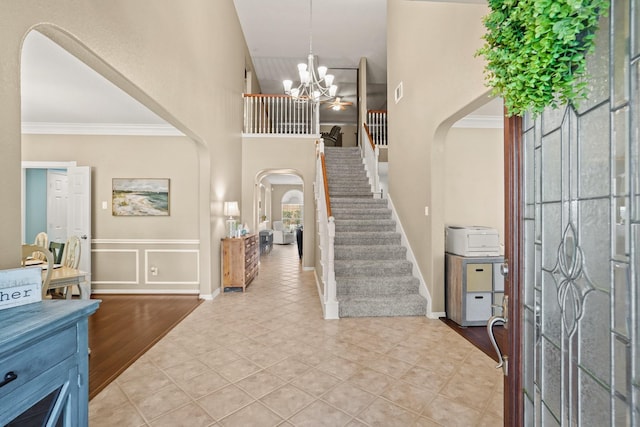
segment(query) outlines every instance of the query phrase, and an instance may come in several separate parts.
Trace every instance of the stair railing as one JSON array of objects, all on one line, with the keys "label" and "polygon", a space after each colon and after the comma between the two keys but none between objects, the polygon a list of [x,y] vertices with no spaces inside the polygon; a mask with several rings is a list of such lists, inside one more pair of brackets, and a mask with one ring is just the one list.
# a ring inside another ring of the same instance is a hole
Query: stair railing
[{"label": "stair railing", "polygon": [[387,146],[387,110],[367,110],[367,123],[371,132],[372,137],[373,141],[376,146]]},{"label": "stair railing", "polygon": [[244,108],[243,135],[320,135],[319,112],[319,102],[308,99],[296,99],[287,95],[243,94]]},{"label": "stair railing", "polygon": [[360,145],[366,171],[371,186],[371,190],[374,195],[374,198],[382,198],[382,192],[380,187],[378,166],[379,152],[379,148],[375,145],[368,126],[367,124],[363,124],[364,132],[362,132],[364,141]]},{"label": "stair railing", "polygon": [[335,228],[335,224],[331,209],[328,187],[324,149],[324,143],[320,140],[317,144],[316,175],[316,181],[314,186],[316,202],[320,253],[320,262],[322,270],[321,278],[322,284],[321,297],[324,316],[325,319],[338,319],[338,303],[336,295],[336,288],[334,258]]}]

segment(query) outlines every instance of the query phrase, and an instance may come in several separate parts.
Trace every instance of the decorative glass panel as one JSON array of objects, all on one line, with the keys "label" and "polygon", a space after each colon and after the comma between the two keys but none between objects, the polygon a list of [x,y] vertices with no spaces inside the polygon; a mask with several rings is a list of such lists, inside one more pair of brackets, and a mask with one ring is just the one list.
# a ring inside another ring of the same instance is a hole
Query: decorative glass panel
[{"label": "decorative glass panel", "polygon": [[613,99],[615,107],[625,104],[628,100],[629,92],[629,83],[628,76],[630,63],[629,62],[629,51],[630,47],[629,32],[629,0],[616,0],[612,2],[614,11],[613,16],[613,27],[616,31],[616,35],[613,45],[613,86],[614,94]]},{"label": "decorative glass panel", "polygon": [[580,107],[577,113],[581,114],[608,99],[610,94],[609,57],[610,52],[609,45],[609,32],[610,24],[608,18],[612,16],[609,12],[607,16],[602,16],[599,22],[599,30],[595,39],[595,52],[587,57],[587,63],[586,68],[589,93],[588,99],[579,103]]},{"label": "decorative glass panel", "polygon": [[589,97],[576,109],[571,106],[546,111],[536,118],[527,117],[522,150],[524,170],[522,209],[526,216],[523,231],[524,254],[522,302],[523,352],[524,426],[640,426],[640,327],[638,323],[640,304],[638,285],[640,278],[640,0],[612,0],[610,10],[601,18],[595,51],[587,57]]},{"label": "decorative glass panel", "polygon": [[[610,319],[609,294],[601,291],[593,291],[588,294],[584,301],[583,311],[579,326],[579,364],[604,383],[609,383],[611,372],[610,330]],[[607,347],[602,347],[605,342]]]},{"label": "decorative glass panel", "polygon": [[613,284],[614,330],[619,334],[626,338],[630,338],[631,313],[630,308],[631,303],[630,282],[629,266],[625,264],[615,263],[613,267],[614,277]]},{"label": "decorative glass panel", "polygon": [[610,192],[610,184],[607,178],[610,174],[610,152],[609,141],[610,133],[608,105],[604,105],[586,114],[579,119],[579,135],[580,139],[579,148],[579,171],[580,175],[579,192],[580,197],[591,197],[608,196]]},{"label": "decorative glass panel", "polygon": [[580,419],[577,425],[584,426],[607,426],[611,425],[610,419],[611,409],[611,401],[609,392],[604,388],[584,371],[580,371],[580,389],[579,391],[581,398],[579,405],[580,409]]},{"label": "decorative glass panel", "polygon": [[561,164],[562,157],[561,152],[561,136],[560,132],[554,132],[543,138],[542,155],[542,202],[550,202],[559,201],[561,196],[561,185],[562,181],[561,176],[562,171]]}]

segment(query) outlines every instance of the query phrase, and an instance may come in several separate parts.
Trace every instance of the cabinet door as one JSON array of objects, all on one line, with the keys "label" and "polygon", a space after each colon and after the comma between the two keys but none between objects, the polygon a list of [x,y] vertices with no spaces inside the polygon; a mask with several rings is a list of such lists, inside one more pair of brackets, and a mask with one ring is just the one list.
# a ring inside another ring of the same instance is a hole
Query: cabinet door
[{"label": "cabinet door", "polygon": [[66,426],[87,425],[88,419],[80,420],[80,405],[88,405],[88,400],[86,395],[81,403],[78,381],[78,368],[74,358],[70,358],[55,367],[50,369],[31,381],[18,388],[14,392],[0,400],[0,405],[3,409],[0,413],[0,425],[8,427],[15,427],[29,425]]}]

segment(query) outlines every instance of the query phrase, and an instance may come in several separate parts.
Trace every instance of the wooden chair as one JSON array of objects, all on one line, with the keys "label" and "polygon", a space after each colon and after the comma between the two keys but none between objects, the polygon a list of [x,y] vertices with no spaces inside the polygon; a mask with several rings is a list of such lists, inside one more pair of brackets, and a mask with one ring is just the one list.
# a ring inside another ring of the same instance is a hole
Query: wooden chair
[{"label": "wooden chair", "polygon": [[72,236],[68,238],[63,250],[62,259],[60,263],[64,266],[73,268],[77,269],[79,265],[80,259],[81,247],[81,243],[80,239],[76,236]]},{"label": "wooden chair", "polygon": [[45,276],[42,283],[42,298],[46,298],[49,285],[53,268],[54,261],[52,253],[47,249],[43,247],[36,245],[22,245],[22,264],[24,267],[28,258],[33,258],[33,254],[36,253],[42,254],[46,261],[47,268]]},{"label": "wooden chair", "polygon": [[[48,236],[46,232],[39,232],[36,236],[34,240],[34,245],[39,246],[43,248],[48,248]],[[33,252],[35,253],[31,255],[33,258],[45,261],[46,259],[43,253],[41,252]]]},{"label": "wooden chair", "polygon": [[63,256],[63,252],[65,247],[65,243],[57,242],[50,242],[49,245],[49,249],[52,253],[54,257],[54,263],[57,264],[61,264],[62,262]]}]

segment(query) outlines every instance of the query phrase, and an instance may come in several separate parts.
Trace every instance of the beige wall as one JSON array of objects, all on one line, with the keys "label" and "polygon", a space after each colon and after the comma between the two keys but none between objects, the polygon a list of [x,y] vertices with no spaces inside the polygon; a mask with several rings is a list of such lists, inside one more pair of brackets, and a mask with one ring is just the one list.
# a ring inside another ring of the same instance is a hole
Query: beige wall
[{"label": "beige wall", "polygon": [[[170,292],[199,291],[198,268],[199,243],[198,210],[198,192],[193,190],[198,181],[198,161],[195,143],[187,137],[146,136],[33,135],[24,134],[22,140],[22,158],[26,161],[62,162],[75,161],[79,165],[92,167],[92,287],[94,292],[144,292],[153,291]],[[170,215],[159,217],[117,217],[112,215],[111,204],[112,178],[170,178]],[[151,267],[155,267],[159,273],[155,276],[149,275]],[[102,202],[107,202],[107,209],[102,209]],[[154,157],[149,153],[163,153]]]},{"label": "beige wall", "polygon": [[[273,221],[282,221],[281,203],[282,199],[285,193],[291,190],[298,190],[303,191],[303,185],[286,185],[280,184],[278,185],[272,185],[271,200],[272,211],[272,215],[271,226],[273,223]],[[304,206],[303,216],[304,214],[306,217],[307,210],[307,206]],[[314,216],[313,206],[311,211]]]},{"label": "beige wall", "polygon": [[445,143],[445,196],[445,225],[476,225],[487,226],[497,229],[500,235],[500,241],[504,245],[504,174],[503,151],[503,129],[470,129],[452,128],[447,135]]},{"label": "beige wall", "polygon": [[[22,41],[30,29],[36,28],[56,41],[197,142],[199,179],[194,187],[198,200],[198,231],[200,243],[200,267],[201,293],[206,295],[219,288],[219,263],[209,261],[219,259],[219,238],[224,235],[223,200],[241,199],[241,158],[242,100],[247,50],[232,0],[191,0],[187,3],[164,0],[115,0],[107,2],[96,0],[74,1],[0,0],[0,56],[3,62],[0,71],[0,165],[3,182],[20,182],[21,140],[20,117],[20,53]],[[20,255],[20,185],[5,186],[0,189],[0,197],[9,208],[5,208],[0,226],[0,268],[18,266]],[[154,156],[163,157],[163,152],[156,152]]]},{"label": "beige wall", "polygon": [[[256,221],[258,208],[257,204],[260,180],[266,175],[273,173],[285,173],[297,175],[303,180],[303,186],[305,213],[304,220],[304,230],[315,230],[315,205],[313,187],[315,179],[315,161],[316,139],[307,137],[291,138],[265,137],[244,137],[242,144],[242,198],[241,215],[243,223],[247,222],[252,231],[257,229]],[[303,251],[303,268],[314,268],[315,262],[315,233],[306,232],[304,236]],[[272,207],[272,215],[278,206],[274,203]]]},{"label": "beige wall", "polygon": [[[474,53],[482,44],[481,35],[485,32],[481,20],[488,11],[485,5],[433,2],[417,2],[398,0],[388,0],[387,52],[388,74],[389,196],[393,202],[406,233],[432,299],[431,312],[444,312],[444,289],[445,157],[444,142],[446,131],[453,122],[475,109],[479,99],[488,92],[483,81],[483,60],[474,57]],[[394,100],[394,90],[403,82],[403,98],[396,104]],[[429,216],[424,215],[428,205]]]}]

